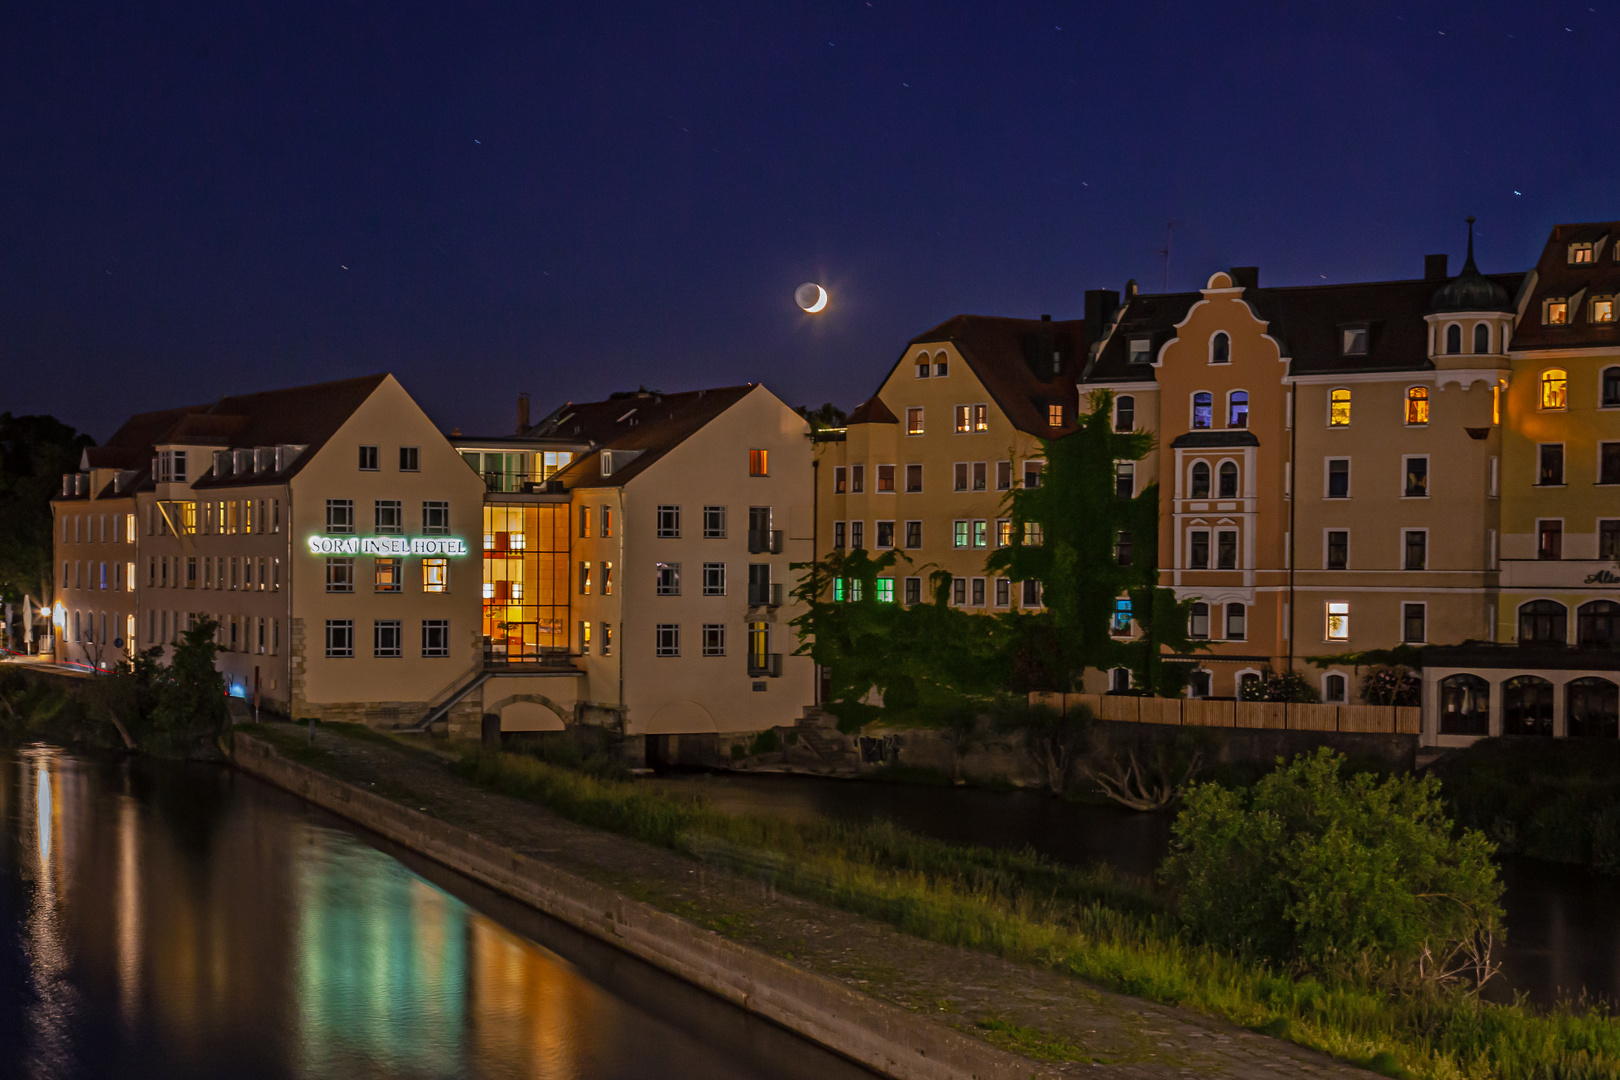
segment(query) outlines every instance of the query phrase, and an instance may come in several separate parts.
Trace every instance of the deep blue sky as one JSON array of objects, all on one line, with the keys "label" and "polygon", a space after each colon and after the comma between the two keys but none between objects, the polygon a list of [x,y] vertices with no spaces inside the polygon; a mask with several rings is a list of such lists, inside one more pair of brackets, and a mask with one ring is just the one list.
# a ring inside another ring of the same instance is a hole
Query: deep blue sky
[{"label": "deep blue sky", "polygon": [[[38,0],[0,12],[0,411],[49,411],[103,439],[129,411],[378,370],[395,371],[439,423],[472,432],[509,429],[518,390],[533,392],[536,411],[642,384],[669,390],[760,379],[791,403],[862,400],[907,339],[957,312],[1075,317],[1087,287],[1160,286],[1165,224],[1175,221],[1170,288],[1194,288],[1215,268],[1258,263],[1263,285],[1419,276],[1424,252],[1449,250],[1460,265],[1464,214],[1479,215],[1478,258],[1487,272],[1529,265],[1553,222],[1620,218],[1620,3],[1089,3],[894,1],[705,4],[114,3]],[[818,319],[799,314],[791,294],[803,279],[826,283],[834,300]]]}]

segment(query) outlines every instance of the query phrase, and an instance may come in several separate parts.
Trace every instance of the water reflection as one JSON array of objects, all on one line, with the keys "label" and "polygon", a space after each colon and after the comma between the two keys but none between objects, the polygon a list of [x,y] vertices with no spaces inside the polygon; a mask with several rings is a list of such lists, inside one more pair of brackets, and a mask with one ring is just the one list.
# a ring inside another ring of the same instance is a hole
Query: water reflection
[{"label": "water reflection", "polygon": [[0,1073],[44,1078],[189,1076],[246,1078],[497,1077],[518,1080],[595,1080],[612,1077],[857,1077],[864,1073],[601,946],[573,944],[597,980],[470,906],[444,885],[483,903],[477,888],[440,870],[435,885],[297,800],[219,769],[177,765],[92,765],[49,747],[34,747],[0,759]]}]

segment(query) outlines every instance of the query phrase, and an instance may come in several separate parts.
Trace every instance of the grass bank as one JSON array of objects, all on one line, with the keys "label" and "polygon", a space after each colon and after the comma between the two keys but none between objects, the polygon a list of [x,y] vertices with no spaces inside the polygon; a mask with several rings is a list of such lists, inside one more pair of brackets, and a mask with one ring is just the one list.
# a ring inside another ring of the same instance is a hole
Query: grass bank
[{"label": "grass bank", "polygon": [[1620,745],[1607,739],[1487,738],[1445,758],[1434,766],[1453,816],[1460,824],[1478,829],[1496,843],[1501,853],[1582,865],[1612,876],[1620,876]]},{"label": "grass bank", "polygon": [[1102,873],[1055,864],[1034,854],[955,846],[915,836],[887,824],[853,825],[829,821],[805,822],[718,812],[697,796],[586,775],[521,755],[479,750],[462,758],[456,772],[473,783],[543,805],[573,820],[680,851],[746,873],[768,877],[784,890],[888,923],[907,933],[1065,972],[1124,993],[1195,1009],[1398,1076],[1531,1080],[1620,1076],[1620,1025],[1598,1010],[1541,1012],[1520,1006],[1492,1005],[1455,993],[1396,999],[1358,986],[1290,977],[1190,940],[1160,897],[1137,884]]}]

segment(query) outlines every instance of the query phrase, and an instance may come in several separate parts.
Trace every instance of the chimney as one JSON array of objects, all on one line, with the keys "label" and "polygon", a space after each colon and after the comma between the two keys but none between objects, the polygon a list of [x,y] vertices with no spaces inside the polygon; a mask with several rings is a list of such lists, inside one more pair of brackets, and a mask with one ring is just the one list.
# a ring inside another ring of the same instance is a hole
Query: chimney
[{"label": "chimney", "polygon": [[527,392],[523,392],[518,395],[518,424],[517,433],[522,434],[530,427],[530,396]]},{"label": "chimney", "polygon": [[1449,279],[1448,268],[1448,255],[1444,253],[1426,255],[1424,261],[1424,279],[1428,281],[1444,281]]},{"label": "chimney", "polygon": [[1084,291],[1084,325],[1087,345],[1100,340],[1107,322],[1119,305],[1119,294],[1113,290],[1096,289]]},{"label": "chimney", "polygon": [[1231,267],[1229,272],[1235,286],[1242,288],[1258,288],[1258,267],[1250,266],[1248,267]]},{"label": "chimney", "polygon": [[1042,314],[1040,317],[1042,322],[1050,322],[1052,318],[1050,314]]}]

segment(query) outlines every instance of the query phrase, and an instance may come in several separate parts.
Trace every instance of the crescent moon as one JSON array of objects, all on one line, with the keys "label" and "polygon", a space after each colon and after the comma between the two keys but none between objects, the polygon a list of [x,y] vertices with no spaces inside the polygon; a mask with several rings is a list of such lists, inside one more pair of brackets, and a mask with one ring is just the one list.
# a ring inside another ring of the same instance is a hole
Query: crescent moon
[{"label": "crescent moon", "polygon": [[[823,287],[816,283],[807,282],[797,290],[798,296],[796,296],[802,310],[808,313],[819,313],[826,307],[829,299],[829,294]],[[800,298],[807,287],[816,290],[816,300],[812,303],[806,304]]]}]

